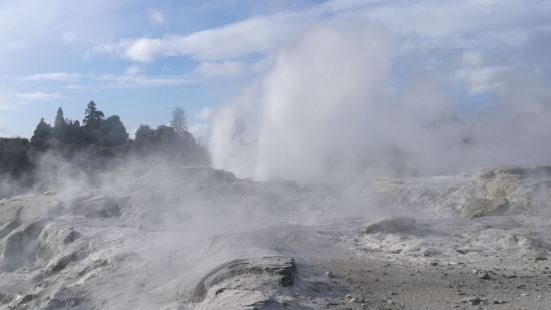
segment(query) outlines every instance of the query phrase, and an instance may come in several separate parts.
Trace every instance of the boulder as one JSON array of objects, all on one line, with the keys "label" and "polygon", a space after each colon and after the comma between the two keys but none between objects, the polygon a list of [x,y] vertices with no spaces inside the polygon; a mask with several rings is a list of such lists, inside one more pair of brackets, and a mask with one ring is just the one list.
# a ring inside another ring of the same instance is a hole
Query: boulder
[{"label": "boulder", "polygon": [[275,297],[280,289],[292,285],[296,274],[296,266],[293,258],[280,256],[246,259],[238,259],[224,264],[216,268],[203,277],[196,286],[192,293],[192,300],[199,303],[197,309],[245,309],[254,308],[258,309],[266,305],[274,306],[278,304]]}]

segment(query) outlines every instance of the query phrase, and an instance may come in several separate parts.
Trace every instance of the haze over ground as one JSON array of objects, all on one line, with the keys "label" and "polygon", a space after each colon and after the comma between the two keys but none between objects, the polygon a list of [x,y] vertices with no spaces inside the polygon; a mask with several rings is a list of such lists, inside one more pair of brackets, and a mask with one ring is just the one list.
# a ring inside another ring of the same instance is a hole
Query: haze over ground
[{"label": "haze over ground", "polygon": [[[120,114],[132,134],[141,123],[163,125],[174,106],[181,105],[187,110],[191,132],[210,147],[215,166],[232,170],[242,176],[302,178],[306,180],[319,177],[320,169],[332,169],[343,176],[368,166],[374,171],[413,173],[421,171],[441,173],[485,166],[490,156],[493,164],[540,164],[550,157],[551,147],[546,141],[550,129],[549,98],[550,4],[544,1],[513,0],[499,1],[374,1],[364,0],[302,1],[163,1],[153,4],[142,1],[98,1],[84,5],[62,0],[40,3],[26,1],[5,1],[0,4],[0,66],[0,135],[29,137],[36,121],[62,105],[68,118],[78,118],[85,103],[93,99],[109,114]],[[237,146],[232,136],[237,123],[247,125],[246,137]],[[400,157],[408,157],[408,162],[397,168]],[[283,148],[286,160],[280,163]],[[374,167],[381,157],[386,160]]]},{"label": "haze over ground", "polygon": [[550,83],[551,2],[531,0],[388,0],[311,0],[115,1],[99,0],[95,2],[7,0],[0,3],[0,309],[366,309],[448,309],[483,305],[488,308],[545,309],[550,302],[551,234],[549,230],[551,191],[551,98]]}]

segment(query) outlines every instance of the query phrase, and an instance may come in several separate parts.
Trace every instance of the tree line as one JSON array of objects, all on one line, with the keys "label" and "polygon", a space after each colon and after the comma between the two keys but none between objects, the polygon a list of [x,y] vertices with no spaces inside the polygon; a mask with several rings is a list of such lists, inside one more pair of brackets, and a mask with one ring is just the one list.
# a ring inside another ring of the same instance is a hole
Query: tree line
[{"label": "tree line", "polygon": [[161,154],[173,162],[191,164],[210,164],[208,153],[204,147],[198,144],[192,134],[187,130],[185,112],[182,108],[178,107],[174,110],[169,125],[163,125],[153,128],[147,125],[141,125],[135,133],[135,138],[131,140],[123,123],[118,115],[114,115],[107,117],[97,107],[94,101],[90,101],[86,107],[82,121],[66,119],[61,106],[57,111],[53,126],[42,118],[36,127],[30,140],[23,138],[0,138],[0,178],[8,176],[15,179],[25,180],[32,182],[34,172],[40,164],[41,159],[45,153],[52,153],[66,160],[78,163],[78,167],[84,169],[92,169],[105,168],[110,161],[131,155],[145,157]]}]

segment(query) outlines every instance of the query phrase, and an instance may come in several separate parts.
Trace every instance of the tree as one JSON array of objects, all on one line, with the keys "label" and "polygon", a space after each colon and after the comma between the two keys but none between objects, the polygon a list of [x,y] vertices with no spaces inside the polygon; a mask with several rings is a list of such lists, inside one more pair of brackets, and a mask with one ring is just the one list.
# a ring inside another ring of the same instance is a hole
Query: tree
[{"label": "tree", "polygon": [[155,141],[159,143],[166,144],[171,144],[173,145],[178,142],[179,138],[179,137],[176,131],[173,127],[169,127],[164,125],[160,125],[155,131]]},{"label": "tree", "polygon": [[46,149],[51,138],[53,134],[53,129],[42,117],[36,128],[31,139],[31,145],[35,148],[40,150],[44,150]]},{"label": "tree", "polygon": [[150,126],[146,125],[140,125],[135,134],[135,143],[140,146],[144,146],[152,144],[155,140],[155,138],[156,132]]},{"label": "tree", "polygon": [[172,119],[170,122],[170,127],[172,127],[176,133],[180,135],[186,131],[187,132],[185,111],[181,107],[177,106],[172,113]]},{"label": "tree", "polygon": [[63,142],[68,144],[79,145],[83,145],[87,142],[81,126],[78,120],[73,121],[67,120],[67,123],[65,132],[65,136]]},{"label": "tree", "polygon": [[101,145],[106,146],[116,146],[125,144],[128,140],[128,134],[119,116],[115,115],[109,117],[101,122],[98,131],[98,138]]},{"label": "tree", "polygon": [[63,141],[65,137],[66,130],[67,124],[65,120],[63,111],[61,107],[59,107],[57,111],[57,112],[54,124],[53,132],[53,136],[60,141]]},{"label": "tree", "polygon": [[99,128],[102,120],[104,119],[104,115],[103,112],[98,110],[94,101],[90,101],[87,106],[86,110],[85,111],[85,116],[83,120],[83,125],[86,129],[90,129],[95,130]]},{"label": "tree", "polygon": [[15,177],[19,177],[32,168],[32,163],[27,153],[29,141],[27,139],[17,138],[0,138],[0,175],[4,174],[8,174]]}]

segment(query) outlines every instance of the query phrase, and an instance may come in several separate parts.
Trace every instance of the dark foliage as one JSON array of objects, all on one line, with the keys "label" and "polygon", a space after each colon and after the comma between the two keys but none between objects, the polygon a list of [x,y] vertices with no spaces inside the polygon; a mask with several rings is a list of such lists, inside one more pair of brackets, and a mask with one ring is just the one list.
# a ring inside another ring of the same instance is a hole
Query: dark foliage
[{"label": "dark foliage", "polygon": [[[5,177],[20,183],[28,184],[38,177],[34,176],[38,170],[57,169],[54,164],[45,164],[42,160],[46,154],[53,155],[66,163],[70,163],[76,172],[92,173],[108,169],[131,156],[141,157],[160,156],[176,165],[200,164],[204,165],[210,163],[208,152],[203,146],[198,144],[192,134],[188,132],[185,126],[185,115],[183,109],[177,108],[173,114],[171,126],[160,126],[154,129],[147,125],[141,125],[135,135],[135,140],[130,140],[125,127],[119,116],[115,115],[105,118],[103,112],[98,110],[96,105],[92,100],[86,108],[82,124],[77,120],[73,121],[65,118],[62,108],[58,108],[53,127],[42,119],[37,125],[30,141],[20,138],[0,138],[0,180]],[[19,182],[22,178],[26,182]]]},{"label": "dark foliage", "polygon": [[115,115],[109,117],[101,122],[97,134],[98,140],[101,146],[112,147],[124,145],[128,142],[128,134],[119,116]]},{"label": "dark foliage", "polygon": [[44,151],[47,150],[49,143],[52,138],[53,134],[53,129],[50,125],[45,122],[43,118],[42,118],[37,126],[31,139],[31,143],[32,147],[40,151]]},{"label": "dark foliage", "polygon": [[86,130],[90,130],[91,131],[99,129],[101,123],[104,118],[104,114],[103,112],[98,110],[94,101],[90,101],[87,106],[86,110],[85,111],[85,115],[83,121],[83,126]]},{"label": "dark foliage", "polygon": [[0,138],[0,175],[5,174],[14,177],[19,177],[31,171],[32,165],[29,155],[29,147],[30,143],[27,139],[19,138]]}]

